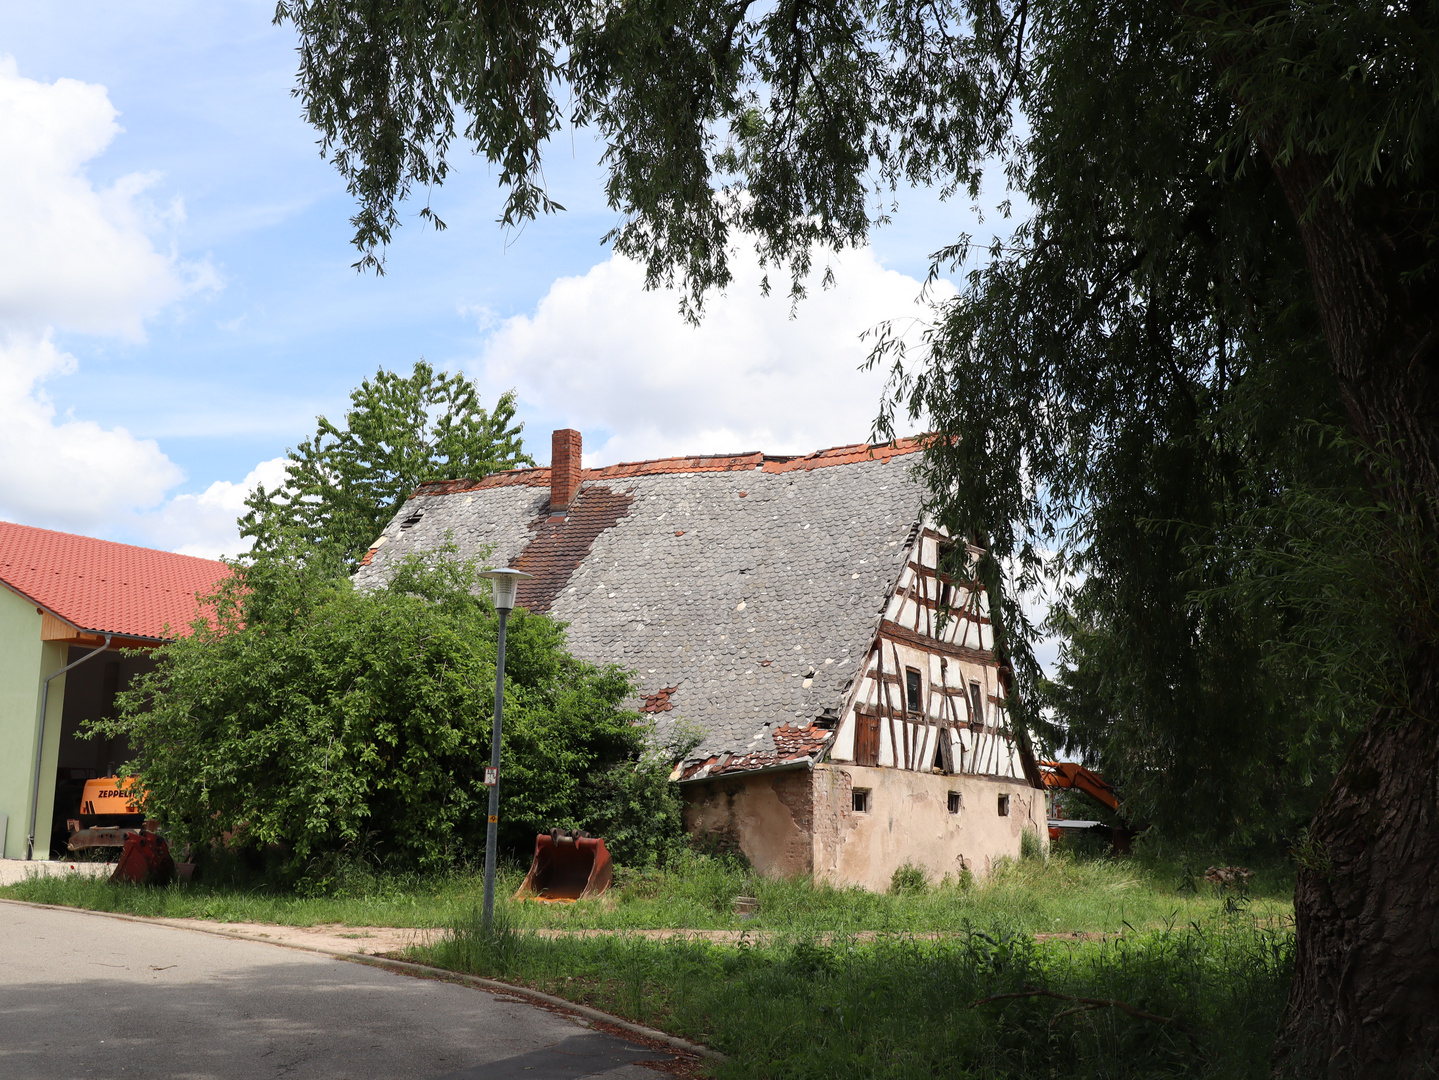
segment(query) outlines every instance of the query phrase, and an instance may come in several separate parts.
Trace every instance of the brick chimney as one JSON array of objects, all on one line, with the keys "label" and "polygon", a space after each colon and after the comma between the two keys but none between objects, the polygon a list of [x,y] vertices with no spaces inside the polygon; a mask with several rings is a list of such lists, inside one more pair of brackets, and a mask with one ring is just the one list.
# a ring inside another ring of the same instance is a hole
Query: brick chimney
[{"label": "brick chimney", "polygon": [[553,431],[552,441],[550,513],[563,513],[568,507],[580,485],[582,468],[581,464],[582,444],[581,432],[573,429],[562,429]]}]

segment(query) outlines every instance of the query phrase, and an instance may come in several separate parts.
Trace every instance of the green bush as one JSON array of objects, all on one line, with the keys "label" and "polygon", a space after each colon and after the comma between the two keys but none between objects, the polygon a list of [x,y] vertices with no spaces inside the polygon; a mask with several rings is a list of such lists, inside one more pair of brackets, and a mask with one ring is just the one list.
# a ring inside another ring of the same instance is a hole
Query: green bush
[{"label": "green bush", "polygon": [[[308,557],[267,556],[242,567],[222,587],[192,635],[156,651],[159,667],[120,699],[119,718],[95,725],[97,732],[127,735],[135,755],[129,766],[147,792],[147,812],[159,818],[175,841],[203,853],[219,846],[279,865],[287,879],[305,878],[321,889],[375,869],[434,872],[478,859],[484,847],[487,795],[482,770],[489,761],[498,620],[487,596],[473,594],[475,568],[448,553],[406,561],[386,588],[357,593],[322,552]],[[643,757],[647,730],[623,704],[632,687],[624,670],[584,663],[566,653],[563,626],[517,608],[509,620],[502,753],[501,846],[528,853],[535,833],[556,827],[612,834],[620,857],[653,862],[680,837],[679,802],[657,762]]]},{"label": "green bush", "polygon": [[908,862],[895,869],[891,879],[890,892],[897,895],[906,894],[920,894],[928,890],[929,882],[925,869]]}]

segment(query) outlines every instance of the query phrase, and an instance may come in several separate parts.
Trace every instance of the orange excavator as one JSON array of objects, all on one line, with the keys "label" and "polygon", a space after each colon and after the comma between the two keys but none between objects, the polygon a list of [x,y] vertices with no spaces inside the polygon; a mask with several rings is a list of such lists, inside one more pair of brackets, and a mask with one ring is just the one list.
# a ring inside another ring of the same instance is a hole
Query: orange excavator
[{"label": "orange excavator", "polygon": [[67,820],[68,848],[73,851],[91,848],[121,848],[111,882],[128,881],[140,884],[163,884],[175,879],[176,867],[166,842],[157,832],[155,821],[145,821],[141,805],[135,801],[134,778],[110,776],[86,781],[82,792],[78,816]]},{"label": "orange excavator", "polygon": [[[1101,775],[1077,763],[1042,761],[1038,764],[1046,789],[1064,789],[1080,791],[1115,813],[1119,813],[1120,800],[1116,791]],[[1070,819],[1054,818],[1049,821],[1050,841],[1058,840],[1067,831],[1094,831],[1108,834],[1116,853],[1128,853],[1132,830],[1126,825],[1110,828],[1097,821],[1079,821]]]}]

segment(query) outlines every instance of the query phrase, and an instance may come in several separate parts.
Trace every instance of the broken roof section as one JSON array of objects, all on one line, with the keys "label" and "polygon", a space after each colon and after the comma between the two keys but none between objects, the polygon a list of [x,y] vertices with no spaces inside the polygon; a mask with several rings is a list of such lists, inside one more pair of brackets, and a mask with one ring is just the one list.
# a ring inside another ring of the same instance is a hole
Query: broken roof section
[{"label": "broken roof section", "polygon": [[0,582],[82,634],[111,635],[156,643],[186,633],[201,609],[197,597],[214,593],[218,582],[230,575],[230,568],[221,562],[0,521]]},{"label": "broken roof section", "polygon": [[677,458],[584,469],[578,490],[566,505],[553,506],[550,468],[516,470],[475,480],[424,484],[392,520],[355,575],[358,586],[383,581],[394,561],[411,551],[434,550],[451,539],[463,553],[534,573],[521,587],[520,604],[568,623],[569,648],[579,657],[597,663],[617,663],[638,672],[638,706],[655,719],[658,738],[667,742],[681,720],[697,728],[703,740],[689,756],[689,774],[755,769],[812,759],[823,749],[876,632],[881,613],[912,548],[922,513],[922,490],[905,465],[921,444],[913,439],[882,446],[850,445],[793,458],[752,454]]}]

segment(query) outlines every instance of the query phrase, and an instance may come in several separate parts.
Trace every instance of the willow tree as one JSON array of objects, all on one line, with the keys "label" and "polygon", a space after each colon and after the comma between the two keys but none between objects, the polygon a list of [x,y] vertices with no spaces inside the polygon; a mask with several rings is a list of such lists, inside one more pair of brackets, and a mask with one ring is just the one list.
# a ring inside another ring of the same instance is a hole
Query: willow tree
[{"label": "willow tree", "polygon": [[[1355,1076],[1415,1075],[1439,1057],[1439,815],[1439,637],[1433,621],[1439,434],[1435,272],[1439,14],[1432,4],[1007,0],[643,0],[618,3],[457,4],[446,0],[293,0],[278,8],[300,33],[299,97],[354,196],[359,265],[379,268],[408,191],[443,183],[456,137],[496,165],[509,225],[555,209],[540,171],[549,140],[566,122],[590,126],[606,144],[607,195],[621,222],[605,239],[646,266],[649,285],[678,286],[696,317],[707,291],[728,285],[731,243],[752,239],[765,263],[789,269],[798,295],[817,251],[860,244],[888,212],[887,191],[911,183],[976,196],[985,167],[1000,169],[1036,212],[987,254],[950,246],[935,264],[977,253],[982,263],[922,339],[884,338],[875,358],[894,360],[897,405],[925,408],[943,433],[925,462],[950,527],[985,537],[1000,564],[1031,572],[1045,546],[1103,560],[1102,573],[1167,616],[1150,625],[1151,670],[1181,669],[1220,627],[1198,628],[1154,553],[1195,564],[1183,535],[1163,540],[1165,522],[1200,523],[1238,552],[1229,508],[1288,498],[1296,478],[1342,490],[1353,480],[1334,453],[1299,451],[1306,425],[1342,424],[1351,440],[1394,597],[1384,609],[1396,671],[1387,694],[1364,721],[1311,827],[1296,895],[1300,952],[1281,1045],[1295,1069]],[[1026,627],[1009,601],[1001,631],[1026,693]]]}]

